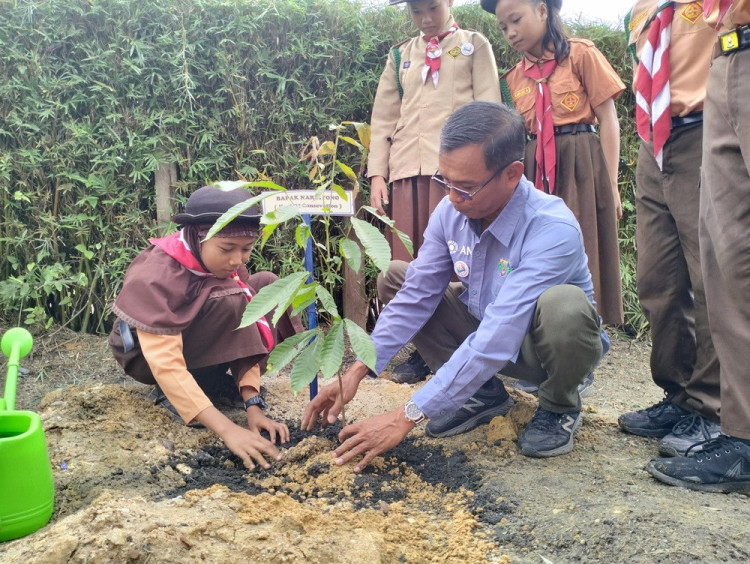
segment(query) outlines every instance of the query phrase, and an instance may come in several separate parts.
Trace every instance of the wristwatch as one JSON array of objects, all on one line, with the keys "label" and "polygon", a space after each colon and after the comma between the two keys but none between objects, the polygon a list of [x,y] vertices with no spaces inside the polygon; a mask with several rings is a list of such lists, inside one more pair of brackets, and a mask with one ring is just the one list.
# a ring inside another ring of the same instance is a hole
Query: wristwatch
[{"label": "wristwatch", "polygon": [[419,408],[413,401],[408,400],[404,407],[404,411],[406,419],[414,423],[415,425],[420,423],[426,418],[423,412]]},{"label": "wristwatch", "polygon": [[262,398],[260,394],[252,397],[244,401],[244,406],[245,410],[252,406],[257,405],[263,410],[267,409],[268,405],[266,401]]}]

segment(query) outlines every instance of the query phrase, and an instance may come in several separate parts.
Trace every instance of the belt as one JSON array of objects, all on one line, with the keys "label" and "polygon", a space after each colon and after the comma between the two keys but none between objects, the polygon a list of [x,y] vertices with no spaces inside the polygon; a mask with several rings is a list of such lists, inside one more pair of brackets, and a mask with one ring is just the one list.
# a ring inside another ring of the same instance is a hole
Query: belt
[{"label": "belt", "polygon": [[[595,127],[591,124],[577,123],[579,124],[568,124],[554,127],[555,135],[576,134],[581,132],[594,133],[596,132]],[[530,134],[527,136],[531,139],[535,139],[537,135],[535,134]]]},{"label": "belt", "polygon": [[678,128],[696,124],[703,122],[703,112],[696,112],[680,117],[671,117],[671,126],[673,130]]},{"label": "belt", "polygon": [[714,58],[723,55],[727,55],[740,50],[750,48],[750,25],[743,25],[738,27],[720,35],[718,41],[716,48],[714,52]]}]

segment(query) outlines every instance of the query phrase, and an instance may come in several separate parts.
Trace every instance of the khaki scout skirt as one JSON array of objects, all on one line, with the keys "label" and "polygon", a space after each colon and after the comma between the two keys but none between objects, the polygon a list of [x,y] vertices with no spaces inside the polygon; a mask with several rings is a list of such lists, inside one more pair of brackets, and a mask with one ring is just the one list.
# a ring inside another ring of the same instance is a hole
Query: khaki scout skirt
[{"label": "khaki scout skirt", "polygon": [[[622,324],[624,320],[618,237],[618,224],[613,194],[599,137],[595,133],[581,132],[573,134],[564,134],[555,136],[557,161],[555,195],[561,197],[574,214],[580,224],[593,282],[597,310],[606,324]],[[536,140],[532,139],[526,147],[525,162],[525,175],[533,183],[536,173]]]}]

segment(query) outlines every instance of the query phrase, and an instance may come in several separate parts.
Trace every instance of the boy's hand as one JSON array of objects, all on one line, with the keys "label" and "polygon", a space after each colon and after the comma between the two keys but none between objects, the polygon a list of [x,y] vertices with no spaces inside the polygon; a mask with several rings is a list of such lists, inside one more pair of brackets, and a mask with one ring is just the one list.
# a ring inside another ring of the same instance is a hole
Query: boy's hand
[{"label": "boy's hand", "polygon": [[249,429],[259,434],[262,430],[266,430],[269,434],[272,443],[276,443],[277,437],[280,443],[287,443],[290,439],[290,433],[286,424],[277,422],[265,416],[261,408],[257,406],[250,406],[247,410],[247,421]]}]

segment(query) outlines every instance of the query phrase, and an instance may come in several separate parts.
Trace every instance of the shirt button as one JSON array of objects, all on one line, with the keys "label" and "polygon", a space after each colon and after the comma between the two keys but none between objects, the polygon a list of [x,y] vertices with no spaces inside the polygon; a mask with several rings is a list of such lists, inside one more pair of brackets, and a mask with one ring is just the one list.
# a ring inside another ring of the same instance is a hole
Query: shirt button
[{"label": "shirt button", "polygon": [[477,290],[475,289],[471,291],[471,295],[477,295]]}]

